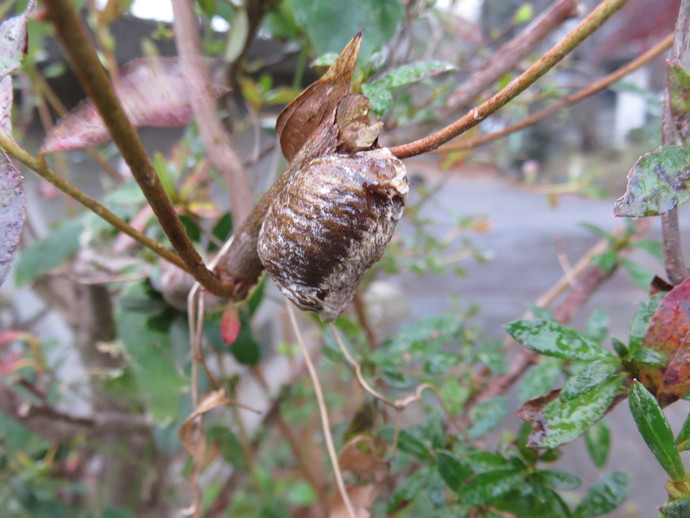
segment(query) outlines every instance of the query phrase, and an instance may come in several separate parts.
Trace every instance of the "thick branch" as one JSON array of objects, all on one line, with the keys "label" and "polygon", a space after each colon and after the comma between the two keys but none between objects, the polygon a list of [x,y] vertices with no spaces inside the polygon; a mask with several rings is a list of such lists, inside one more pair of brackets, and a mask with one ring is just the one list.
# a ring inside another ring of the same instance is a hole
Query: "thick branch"
[{"label": "thick branch", "polygon": [[449,144],[440,148],[434,152],[442,153],[469,150],[528,127],[557,112],[568,105],[576,103],[608,87],[625,76],[640,68],[669,48],[673,41],[673,33],[634,60],[587,87],[579,91],[565,97],[559,101],[538,111],[521,121],[498,131],[470,140]]},{"label": "thick branch", "polygon": [[210,162],[226,179],[235,219],[238,223],[244,220],[254,205],[252,195],[241,160],[221,122],[215,100],[209,91],[210,79],[202,53],[202,49],[192,2],[188,0],[173,0],[175,38],[182,68],[191,89],[192,107],[199,131]]},{"label": "thick branch", "polygon": [[454,112],[463,111],[470,107],[479,96],[486,91],[487,87],[494,84],[504,75],[515,68],[519,62],[534,51],[538,44],[565,21],[578,15],[578,4],[576,0],[557,0],[518,35],[500,47],[483,67],[472,74],[470,78],[451,94],[445,109],[449,109]]},{"label": "thick branch", "polygon": [[[679,224],[678,207],[662,215],[662,231],[666,274],[673,285],[677,285],[687,277],[687,269],[683,254]],[[672,58],[674,62],[684,63],[690,46],[690,0],[682,0],[676,24],[674,45],[672,53]],[[671,93],[667,84],[666,96],[663,104],[662,123],[662,145],[682,144],[677,128],[680,127],[675,122],[671,107]]]},{"label": "thick branch", "polygon": [[215,294],[226,298],[232,296],[234,285],[230,282],[223,284],[204,264],[189,238],[151,163],[135,129],[128,119],[107,74],[101,65],[95,50],[70,0],[46,0],[45,4],[59,39],[80,82],[97,108],[115,143],[119,149],[171,243],[194,277],[201,284]]},{"label": "thick branch", "polygon": [[108,433],[130,433],[136,430],[146,430],[150,426],[144,417],[136,416],[121,412],[103,412],[87,417],[75,416],[58,410],[46,404],[33,404],[23,398],[16,392],[0,381],[0,411],[38,435],[47,439],[60,442],[67,442],[81,436],[93,437]]},{"label": "thick branch", "polygon": [[410,143],[391,148],[391,152],[399,158],[406,158],[427,152],[437,148],[444,143],[475,126],[509,102],[544,75],[598,28],[612,15],[625,4],[628,0],[604,0],[573,30],[559,43],[552,48],[522,74],[496,94],[448,126],[428,136]]}]

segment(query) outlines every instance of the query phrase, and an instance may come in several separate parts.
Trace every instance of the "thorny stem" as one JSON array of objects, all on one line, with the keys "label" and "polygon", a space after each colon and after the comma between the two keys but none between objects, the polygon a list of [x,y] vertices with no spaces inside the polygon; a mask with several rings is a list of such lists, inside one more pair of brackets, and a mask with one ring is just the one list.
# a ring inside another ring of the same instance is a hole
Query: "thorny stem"
[{"label": "thorny stem", "polygon": [[673,34],[670,34],[660,42],[640,56],[612,73],[581,90],[565,97],[559,101],[536,112],[530,116],[519,122],[508,126],[502,130],[469,140],[446,145],[434,151],[436,153],[443,153],[470,150],[508,135],[521,130],[557,112],[568,105],[576,103],[606,88],[628,74],[640,68],[669,48],[673,41]]},{"label": "thorny stem", "polygon": [[188,236],[150,161],[136,130],[128,119],[107,74],[101,65],[95,50],[70,0],[46,0],[45,5],[60,41],[80,82],[98,110],[113,139],[172,245],[186,266],[186,270],[208,290],[219,296],[230,298],[234,292],[234,282],[222,282],[207,268]]},{"label": "thorny stem", "polygon": [[[675,208],[661,216],[665,269],[671,283],[677,285],[687,277],[688,273],[683,255],[679,223],[678,208]],[[690,46],[690,0],[682,0],[675,29],[675,36],[672,54],[672,61],[684,63]],[[665,100],[663,104],[662,123],[662,145],[679,144],[680,140],[671,108],[671,92],[667,85]]]},{"label": "thorny stem", "polygon": [[119,230],[129,236],[161,257],[182,269],[188,271],[187,267],[179,256],[166,248],[161,244],[142,233],[132,227],[94,199],[90,197],[53,171],[45,162],[31,156],[6,135],[0,133],[0,147],[10,155],[28,167],[69,196],[77,201]]},{"label": "thorny stem", "polygon": [[173,0],[175,38],[182,68],[191,89],[192,107],[199,131],[210,162],[226,179],[236,223],[241,223],[250,212],[254,204],[253,198],[241,160],[221,122],[215,100],[209,91],[210,80],[201,49],[201,42],[193,9],[193,3],[188,0]]},{"label": "thorny stem", "polygon": [[407,158],[427,152],[437,148],[444,143],[475,126],[509,102],[544,75],[607,20],[612,15],[625,4],[628,0],[604,0],[573,30],[559,43],[546,52],[542,57],[508,85],[483,103],[471,110],[452,124],[432,134],[412,142],[391,148],[392,154],[401,159]]},{"label": "thorny stem", "polygon": [[300,331],[297,321],[295,311],[289,302],[287,308],[291,324],[305,361],[314,389],[316,396],[328,453],[333,467],[337,485],[340,494],[348,513],[349,518],[357,518],[348,494],[342,475],[330,428],[328,413],[319,379],[307,348]]}]

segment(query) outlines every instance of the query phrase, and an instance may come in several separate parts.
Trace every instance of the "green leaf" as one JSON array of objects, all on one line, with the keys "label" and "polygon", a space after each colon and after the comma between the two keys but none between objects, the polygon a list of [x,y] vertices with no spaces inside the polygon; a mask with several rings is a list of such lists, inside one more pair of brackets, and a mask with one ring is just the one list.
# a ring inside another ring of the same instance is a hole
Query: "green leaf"
[{"label": "green leaf", "polygon": [[390,71],[370,84],[384,87],[390,89],[413,84],[427,78],[432,77],[450,71],[454,70],[458,67],[451,63],[438,61],[419,61],[409,64],[403,65]]},{"label": "green leaf", "polygon": [[571,441],[583,434],[587,428],[600,419],[608,409],[620,387],[624,377],[616,376],[589,391],[569,401],[563,401],[558,398],[547,405],[540,416],[533,421],[533,431],[530,437],[531,444],[538,447],[554,448]]},{"label": "green leaf", "polygon": [[624,268],[636,286],[642,290],[648,290],[654,275],[643,267],[636,263],[623,257],[620,261],[621,266]]},{"label": "green leaf", "polygon": [[638,365],[653,366],[662,366],[666,364],[666,357],[657,351],[650,349],[642,348],[644,349],[639,349],[633,354],[629,356],[629,361]]},{"label": "green leaf", "polygon": [[347,2],[333,2],[329,0],[287,0],[286,2],[290,7],[296,23],[308,36],[311,43],[318,55],[330,52],[340,52],[360,29],[364,28],[364,35],[360,52],[360,58],[364,63],[372,53],[377,50],[394,35],[398,24],[404,20],[405,12],[401,0],[351,0]]},{"label": "green leaf", "polygon": [[639,304],[639,308],[635,315],[631,324],[630,332],[629,347],[630,353],[633,354],[639,349],[650,323],[652,317],[656,311],[661,301],[665,297],[665,293],[660,293]]},{"label": "green leaf", "polygon": [[606,272],[610,272],[614,268],[618,262],[618,255],[616,249],[612,249],[605,252],[593,256],[592,261],[595,265],[599,267],[602,271]]},{"label": "green leaf", "polygon": [[[133,374],[140,397],[156,421],[162,421],[177,415],[179,399],[183,389],[188,383],[181,375],[175,363],[176,357],[172,338],[174,327],[169,333],[153,329],[149,323],[151,315],[150,310],[137,308],[133,303],[127,308],[120,306],[115,313],[115,318],[118,335],[131,359]],[[142,300],[144,308],[152,306],[150,297],[143,283],[137,283],[127,289],[124,296],[129,299]]]},{"label": "green leaf", "polygon": [[583,499],[576,508],[572,518],[590,518],[603,515],[614,510],[624,502],[630,489],[630,477],[627,473],[613,472],[603,476],[601,481],[597,482],[588,490]]},{"label": "green leaf", "polygon": [[32,243],[21,251],[15,266],[15,281],[18,286],[37,280],[46,272],[60,266],[77,253],[80,247],[79,237],[83,227],[83,219],[79,217],[66,222],[57,228],[52,230],[44,237]]},{"label": "green leaf", "polygon": [[460,502],[476,505],[485,505],[500,498],[517,486],[524,480],[524,475],[520,472],[513,469],[506,469],[502,470],[497,470],[479,474],[461,488]]},{"label": "green leaf", "polygon": [[545,394],[550,391],[561,376],[561,371],[562,361],[558,359],[549,358],[530,368],[522,379],[518,388],[518,399],[521,404],[531,399]]},{"label": "green leaf", "polygon": [[544,484],[553,489],[567,491],[576,489],[582,484],[581,479],[575,475],[562,470],[549,469],[537,471],[537,474]]},{"label": "green leaf", "polygon": [[607,336],[609,328],[609,316],[608,311],[604,308],[597,308],[589,315],[583,335],[591,339],[597,343],[601,344]]},{"label": "green leaf", "polygon": [[668,474],[672,481],[681,481],[685,479],[685,470],[680,456],[676,447],[672,431],[657,401],[641,383],[634,380],[629,389],[629,403],[632,414],[638,428],[649,448],[654,454],[662,467]]},{"label": "green leaf", "polygon": [[[430,462],[434,461],[434,457],[425,444],[416,437],[407,429],[403,429],[399,432],[397,445],[399,450],[415,457],[422,462]],[[394,435],[394,429],[391,427],[385,427],[381,432],[384,439],[390,444],[392,444]]]},{"label": "green leaf", "polygon": [[673,502],[663,506],[660,510],[661,514],[664,518],[687,518],[690,514],[690,499],[686,499],[679,501]]},{"label": "green leaf", "polygon": [[615,246],[616,239],[612,234],[601,227],[587,222],[581,222],[577,225],[591,232],[597,236],[603,238],[607,240],[610,246]]},{"label": "green leaf", "polygon": [[287,492],[285,496],[286,500],[293,505],[302,506],[308,506],[313,504],[317,500],[317,495],[313,486],[304,480],[299,480],[293,484]]},{"label": "green leaf", "polygon": [[629,243],[629,248],[635,248],[642,249],[655,258],[660,261],[663,261],[664,257],[663,248],[663,244],[661,241],[648,239],[640,239],[642,240],[633,241]]},{"label": "green leaf", "polygon": [[626,345],[620,340],[612,336],[611,341],[612,347],[616,353],[620,358],[624,358],[628,356],[629,351]]},{"label": "green leaf", "polygon": [[602,419],[586,430],[584,437],[586,448],[593,462],[597,468],[602,469],[605,465],[610,451],[611,439],[611,433],[605,419]]},{"label": "green leaf", "polygon": [[521,24],[529,22],[533,18],[534,14],[534,7],[532,2],[526,2],[517,9],[513,18],[513,24]]},{"label": "green leaf", "polygon": [[470,389],[466,386],[460,384],[455,377],[449,377],[442,385],[439,392],[443,403],[450,413],[454,415],[459,414],[464,406],[470,395]]},{"label": "green leaf", "polygon": [[685,451],[690,450],[690,412],[676,438],[676,446],[679,451]]},{"label": "green leaf", "polygon": [[462,484],[473,472],[470,467],[456,458],[452,453],[445,451],[438,451],[436,455],[438,471],[441,477],[448,487],[454,491],[459,491]]},{"label": "green leaf", "polygon": [[550,321],[530,319],[512,321],[505,326],[506,330],[514,339],[530,349],[545,355],[568,360],[579,360],[584,361],[610,358],[612,355],[596,343],[584,337],[574,330]]},{"label": "green leaf", "polygon": [[383,85],[373,84],[362,84],[362,93],[372,102],[373,112],[380,117],[386,114],[392,109],[394,102],[393,96],[390,90]]},{"label": "green leaf", "polygon": [[620,365],[605,361],[595,361],[590,363],[576,374],[570,377],[567,381],[560,394],[561,401],[568,401],[576,398],[603,383],[615,372],[620,369]]},{"label": "green leaf", "polygon": [[470,412],[470,417],[472,421],[472,425],[467,431],[469,438],[477,438],[486,434],[496,428],[507,415],[508,405],[508,398],[505,396],[500,396],[482,402],[473,407]]},{"label": "green leaf", "polygon": [[680,146],[668,145],[644,155],[639,159],[628,174],[628,186],[626,192],[614,205],[614,216],[634,217],[653,216],[661,215],[690,200],[690,192],[688,192],[688,182],[690,182],[690,151]]},{"label": "green leaf", "polygon": [[667,80],[672,118],[682,142],[687,146],[690,136],[689,128],[690,122],[690,75],[680,62],[676,61],[674,62],[667,62]]}]

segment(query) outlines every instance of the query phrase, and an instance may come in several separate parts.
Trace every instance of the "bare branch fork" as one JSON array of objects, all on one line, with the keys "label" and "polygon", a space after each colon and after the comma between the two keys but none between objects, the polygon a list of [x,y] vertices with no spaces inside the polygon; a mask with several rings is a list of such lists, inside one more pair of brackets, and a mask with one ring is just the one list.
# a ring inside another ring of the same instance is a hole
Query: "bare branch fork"
[{"label": "bare branch fork", "polygon": [[173,205],[165,192],[135,129],[127,117],[107,74],[101,65],[95,50],[77,13],[69,0],[46,0],[45,5],[58,37],[80,82],[98,110],[122,156],[129,167],[168,238],[191,274],[207,289],[217,295],[229,298],[234,294],[234,285],[231,281],[222,282],[206,266],[187,235]]}]

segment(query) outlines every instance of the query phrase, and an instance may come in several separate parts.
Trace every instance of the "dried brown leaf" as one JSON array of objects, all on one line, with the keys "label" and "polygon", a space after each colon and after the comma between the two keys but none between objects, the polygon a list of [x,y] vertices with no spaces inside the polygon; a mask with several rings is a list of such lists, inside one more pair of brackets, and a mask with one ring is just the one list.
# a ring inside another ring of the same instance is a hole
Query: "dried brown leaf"
[{"label": "dried brown leaf", "polygon": [[321,78],[306,89],[283,110],[277,119],[276,128],[280,138],[281,150],[288,161],[292,161],[294,157],[321,123],[331,114],[342,97],[350,93],[350,82],[353,76],[361,43],[362,34],[361,30],[350,42],[341,53],[335,62]]},{"label": "dried brown leaf", "polygon": [[[371,437],[357,436],[348,442],[343,448],[339,455],[339,464],[342,471],[350,471],[357,478],[360,483],[346,484],[347,493],[355,511],[356,518],[369,518],[371,514],[370,509],[381,492],[387,489],[389,476],[389,467],[387,462],[376,453],[374,442]],[[334,497],[330,507],[329,518],[351,518],[340,494],[338,493]]]},{"label": "dried brown leaf", "polygon": [[[183,126],[189,123],[193,117],[191,90],[188,76],[184,75],[177,58],[142,58],[130,62],[121,69],[119,83],[114,87],[132,124],[137,127],[170,127]],[[77,108],[58,123],[44,141],[41,153],[49,153],[83,148],[107,142],[110,138],[109,132],[96,109],[89,100],[84,100]],[[219,84],[212,84],[212,91],[217,97],[227,92],[227,88]]]},{"label": "dried brown leaf", "polygon": [[179,432],[179,437],[184,446],[190,454],[196,460],[201,460],[204,454],[206,445],[205,436],[202,429],[202,422],[200,417],[211,410],[220,406],[224,406],[233,403],[230,399],[225,396],[224,388],[208,393],[187,418],[183,424]]}]

